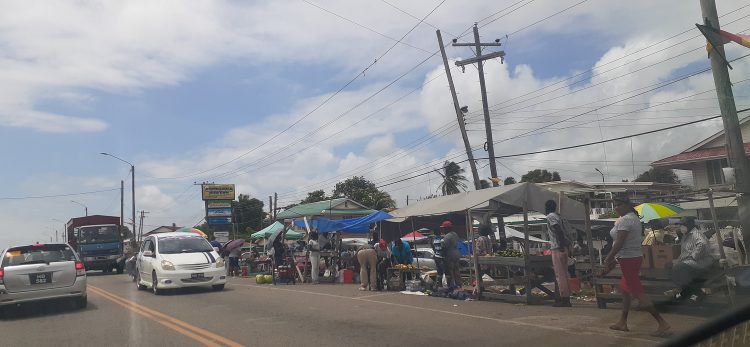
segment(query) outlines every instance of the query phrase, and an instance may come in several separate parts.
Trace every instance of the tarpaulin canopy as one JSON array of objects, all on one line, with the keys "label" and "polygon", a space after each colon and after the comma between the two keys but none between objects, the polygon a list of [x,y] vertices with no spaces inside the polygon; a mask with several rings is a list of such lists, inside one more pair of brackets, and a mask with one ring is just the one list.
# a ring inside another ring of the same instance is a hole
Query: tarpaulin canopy
[{"label": "tarpaulin canopy", "polygon": [[[520,231],[510,228],[506,226],[505,229],[505,234],[507,238],[513,238],[524,239],[524,233]],[[529,241],[533,242],[542,243],[548,243],[550,242],[533,236],[529,236]],[[495,232],[496,238],[500,238],[499,232]]]},{"label": "tarpaulin canopy", "polygon": [[[265,228],[255,233],[251,234],[251,240],[256,240],[261,238],[266,239],[275,233],[281,232],[284,228],[284,224],[277,221]],[[290,240],[298,240],[304,237],[303,233],[296,232],[292,230],[288,230],[285,235],[285,239]]]},{"label": "tarpaulin canopy", "polygon": [[585,219],[585,213],[583,204],[567,197],[532,183],[525,182],[515,184],[466,192],[418,201],[407,206],[390,212],[395,217],[391,221],[400,222],[410,217],[437,215],[442,215],[457,212],[461,212],[471,209],[490,209],[503,211],[505,215],[518,213],[525,204],[530,211],[545,212],[545,201],[550,200],[557,201],[559,214],[570,220],[577,220],[581,221]]},{"label": "tarpaulin canopy", "polygon": [[[311,228],[318,231],[320,233],[326,233],[340,231],[350,233],[368,233],[370,225],[381,221],[393,218],[390,214],[381,211],[377,211],[369,215],[362,217],[350,219],[336,220],[332,220],[322,217],[316,218],[308,222]],[[305,225],[305,220],[295,220],[295,225],[304,229]]]}]

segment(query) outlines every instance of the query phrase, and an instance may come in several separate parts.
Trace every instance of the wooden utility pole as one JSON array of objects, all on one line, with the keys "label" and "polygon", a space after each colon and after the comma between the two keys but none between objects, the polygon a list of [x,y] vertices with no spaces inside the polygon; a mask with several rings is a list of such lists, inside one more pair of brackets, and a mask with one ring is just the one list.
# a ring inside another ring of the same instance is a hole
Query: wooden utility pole
[{"label": "wooden utility pole", "polygon": [[[482,47],[493,46],[502,46],[498,39],[492,43],[484,43],[480,42],[479,34],[476,22],[473,28],[474,38],[474,43],[458,43],[454,40],[453,46],[471,46],[475,47],[476,57],[456,62],[456,66],[463,66],[476,63],[478,70],[484,117],[486,136],[486,149],[488,152],[490,160],[490,171],[493,178],[498,177],[497,169],[495,161],[494,146],[489,111],[483,67],[483,61],[486,60],[505,56],[504,51],[494,52],[482,56]],[[494,179],[492,183],[494,187],[499,185]]]},{"label": "wooden utility pole", "polygon": [[[120,222],[119,229],[120,227],[120,235],[123,236],[124,218],[124,180],[121,180],[121,187],[120,191],[121,195],[120,204],[121,205]],[[133,233],[131,236],[131,247],[135,248],[136,243],[135,236]]]},{"label": "wooden utility pole", "polygon": [[[736,182],[735,184],[737,195],[738,212],[744,240],[750,240],[750,192],[750,169],[745,153],[741,130],[726,62],[723,58],[725,54],[723,46],[719,45],[712,48],[717,50],[710,55],[711,65],[724,127],[728,160],[729,164],[734,170]],[[715,0],[700,0],[700,3],[704,25],[719,31],[720,27]]]},{"label": "wooden utility pole", "polygon": [[278,194],[276,193],[274,193],[273,210],[274,221],[276,218],[278,210]]},{"label": "wooden utility pole", "polygon": [[269,218],[272,225],[274,221],[275,221],[275,219],[273,207],[273,198],[270,194],[268,197],[269,205]]},{"label": "wooden utility pole", "polygon": [[462,111],[462,109],[458,101],[451,73],[440,30],[437,30],[436,33],[448,81],[453,103],[462,137],[473,178],[475,190],[481,189],[480,181],[471,147],[465,126],[465,117]]}]

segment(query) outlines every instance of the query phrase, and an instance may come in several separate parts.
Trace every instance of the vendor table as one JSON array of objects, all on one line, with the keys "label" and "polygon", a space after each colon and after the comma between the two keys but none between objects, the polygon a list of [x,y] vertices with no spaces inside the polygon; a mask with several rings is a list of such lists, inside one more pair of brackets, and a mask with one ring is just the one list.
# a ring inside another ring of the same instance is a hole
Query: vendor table
[{"label": "vendor table", "polygon": [[421,271],[418,269],[408,269],[388,268],[386,273],[387,275],[387,290],[392,291],[402,291],[406,289],[405,280],[418,280]]},{"label": "vendor table", "polygon": [[[528,256],[529,266],[525,268],[525,261],[523,257],[477,256],[479,266],[484,266],[507,267],[508,278],[500,279],[494,279],[496,284],[509,286],[514,293],[516,285],[522,285],[526,288],[536,288],[547,294],[551,298],[556,298],[556,293],[543,286],[544,280],[544,270],[552,268],[552,261],[550,256]],[[481,296],[486,298],[495,299],[517,301],[524,301],[531,303],[530,301],[539,299],[528,295],[522,296],[511,294],[502,294],[482,292]],[[522,270],[523,276],[513,276],[518,270]]]}]

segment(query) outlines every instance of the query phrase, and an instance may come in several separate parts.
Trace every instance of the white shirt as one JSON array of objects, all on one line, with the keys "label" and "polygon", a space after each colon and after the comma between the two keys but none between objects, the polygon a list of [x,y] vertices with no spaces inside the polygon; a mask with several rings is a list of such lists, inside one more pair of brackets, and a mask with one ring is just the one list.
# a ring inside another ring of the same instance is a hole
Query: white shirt
[{"label": "white shirt", "polygon": [[638,216],[632,212],[629,213],[621,217],[615,222],[615,226],[611,229],[610,234],[613,240],[617,240],[617,235],[619,231],[627,231],[627,237],[622,248],[616,256],[616,258],[635,258],[644,256],[641,247],[643,239],[641,222]]},{"label": "white shirt", "polygon": [[561,217],[557,213],[553,212],[546,215],[547,223],[547,229],[548,237],[550,241],[550,247],[553,249],[557,249],[561,246],[562,240],[558,240],[557,236],[554,230],[553,226],[558,225],[563,231],[563,235],[565,232],[563,226]]}]

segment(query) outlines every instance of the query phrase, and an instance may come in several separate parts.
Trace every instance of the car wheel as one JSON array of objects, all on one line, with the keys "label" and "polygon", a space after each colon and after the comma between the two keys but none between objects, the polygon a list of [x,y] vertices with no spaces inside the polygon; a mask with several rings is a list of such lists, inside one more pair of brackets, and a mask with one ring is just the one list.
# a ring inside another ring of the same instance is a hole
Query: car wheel
[{"label": "car wheel", "polygon": [[75,299],[75,304],[76,308],[81,309],[83,309],[87,307],[87,296],[83,296]]},{"label": "car wheel", "polygon": [[136,284],[137,290],[145,290],[146,288],[146,286],[141,283],[140,273],[138,269],[136,269],[135,277],[135,280],[134,280]]},{"label": "car wheel", "polygon": [[116,270],[117,274],[123,274],[124,270],[124,266],[120,265],[118,265],[117,267],[116,265]]},{"label": "car wheel", "polygon": [[162,290],[158,288],[157,283],[158,285],[158,280],[157,276],[155,272],[153,272],[152,275],[152,291],[154,295],[160,295],[164,292]]},{"label": "car wheel", "polygon": [[225,288],[225,284],[220,284],[218,285],[213,285],[212,288],[214,291],[220,291],[224,289]]}]

